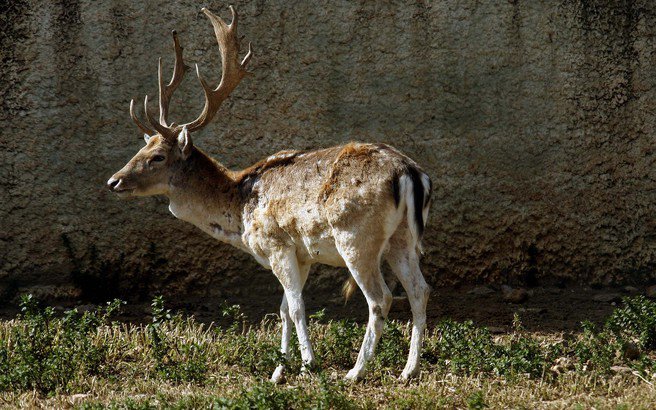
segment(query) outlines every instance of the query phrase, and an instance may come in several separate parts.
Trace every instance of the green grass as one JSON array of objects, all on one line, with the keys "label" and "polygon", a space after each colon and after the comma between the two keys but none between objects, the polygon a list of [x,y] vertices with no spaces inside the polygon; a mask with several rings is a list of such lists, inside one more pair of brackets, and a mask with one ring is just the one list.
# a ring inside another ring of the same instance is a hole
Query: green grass
[{"label": "green grass", "polygon": [[364,333],[363,326],[347,320],[329,321],[321,311],[309,319],[319,369],[309,374],[301,374],[297,344],[289,361],[288,383],[279,387],[266,381],[282,358],[278,350],[280,333],[278,321],[266,320],[253,327],[247,324],[237,306],[224,307],[222,314],[233,322],[227,327],[208,326],[166,309],[163,299],[157,297],[152,304],[152,322],[144,326],[113,322],[112,317],[123,303],[118,300],[84,314],[73,310],[56,315],[52,308],[39,306],[32,296],[22,298],[20,315],[14,320],[0,322],[0,407],[74,407],[87,409],[214,408],[220,409],[391,408],[399,409],[462,408],[649,408],[656,400],[653,384],[656,370],[656,303],[643,297],[626,298],[600,328],[585,322],[578,334],[530,334],[523,329],[517,316],[511,334],[497,336],[470,322],[443,321],[427,333],[420,378],[405,384],[397,378],[406,361],[410,328],[407,323],[388,321],[374,360],[363,382],[347,383],[341,379],[353,364]]}]

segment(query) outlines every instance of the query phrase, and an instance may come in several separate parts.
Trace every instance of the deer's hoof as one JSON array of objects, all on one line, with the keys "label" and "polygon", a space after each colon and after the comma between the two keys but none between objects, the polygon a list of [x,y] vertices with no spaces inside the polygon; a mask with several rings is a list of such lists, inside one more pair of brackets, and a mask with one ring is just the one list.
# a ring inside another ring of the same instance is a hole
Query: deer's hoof
[{"label": "deer's hoof", "polygon": [[345,379],[345,380],[354,382],[360,379],[362,375],[362,371],[358,369],[354,368],[353,368],[346,374]]},{"label": "deer's hoof", "polygon": [[285,380],[284,373],[285,367],[282,365],[278,365],[280,366],[277,366],[272,375],[270,380],[272,383],[279,384],[283,383]]},{"label": "deer's hoof", "polygon": [[404,369],[400,376],[402,380],[407,381],[415,377],[419,374],[419,368],[407,369],[408,368]]}]

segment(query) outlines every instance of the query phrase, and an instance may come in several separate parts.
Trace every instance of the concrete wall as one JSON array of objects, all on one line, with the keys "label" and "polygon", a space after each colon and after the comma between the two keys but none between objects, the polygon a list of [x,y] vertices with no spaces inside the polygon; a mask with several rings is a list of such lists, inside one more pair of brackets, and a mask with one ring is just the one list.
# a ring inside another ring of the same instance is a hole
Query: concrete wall
[{"label": "concrete wall", "polygon": [[[656,180],[654,127],[656,120],[656,7],[652,1],[449,1],[337,1],[326,2],[238,1],[242,34],[253,43],[256,55],[250,66],[257,75],[244,81],[210,127],[195,137],[196,144],[231,167],[243,167],[278,149],[322,147],[354,139],[389,142],[422,163],[435,182],[435,199],[425,240],[424,270],[431,283],[541,281],[563,278],[604,283],[645,281],[652,277],[656,259]],[[156,60],[162,55],[167,72],[172,62],[170,29],[178,29],[188,64],[199,62],[207,79],[219,79],[219,56],[210,25],[199,9],[204,5],[226,17],[230,14],[222,2],[154,2],[69,0],[14,0],[0,10],[2,71],[0,78],[0,225],[0,293],[6,300],[17,291],[32,291],[51,296],[140,298],[153,292],[219,295],[235,283],[266,283],[259,291],[268,292],[274,282],[248,258],[170,216],[163,198],[120,201],[105,191],[104,182],[139,149],[143,141],[128,116],[128,99],[156,95]],[[172,117],[180,122],[196,116],[203,102],[200,88],[190,72],[173,103]]]}]

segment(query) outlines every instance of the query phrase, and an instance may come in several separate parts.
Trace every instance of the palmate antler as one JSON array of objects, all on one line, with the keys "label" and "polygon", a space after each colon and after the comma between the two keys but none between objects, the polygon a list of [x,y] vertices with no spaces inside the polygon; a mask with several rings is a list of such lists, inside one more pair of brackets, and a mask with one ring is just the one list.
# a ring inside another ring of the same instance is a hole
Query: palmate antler
[{"label": "palmate antler", "polygon": [[250,42],[248,52],[243,60],[239,63],[239,42],[237,34],[238,15],[232,6],[229,6],[232,14],[232,22],[228,25],[220,18],[205,8],[201,9],[208,17],[213,25],[222,60],[222,76],[219,85],[213,89],[202,77],[196,64],[196,72],[205,95],[205,104],[200,116],[193,121],[182,125],[168,124],[169,105],[171,96],[182,80],[187,68],[184,64],[181,47],[177,37],[177,33],[173,31],[175,62],[172,78],[166,86],[162,76],[162,63],[160,57],[158,66],[159,100],[159,121],[155,120],[148,109],[148,95],[144,100],[144,111],[150,127],[143,123],[134,113],[134,99],[130,103],[130,116],[142,132],[151,135],[158,133],[167,139],[174,138],[183,127],[187,127],[188,132],[194,132],[204,127],[211,122],[222,103],[248,73],[246,67],[252,56],[252,50]]}]

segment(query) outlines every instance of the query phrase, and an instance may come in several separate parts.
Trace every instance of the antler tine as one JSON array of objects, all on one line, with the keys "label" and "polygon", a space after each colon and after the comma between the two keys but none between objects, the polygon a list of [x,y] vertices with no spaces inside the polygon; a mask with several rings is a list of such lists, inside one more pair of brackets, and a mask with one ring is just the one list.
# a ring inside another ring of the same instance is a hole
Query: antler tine
[{"label": "antler tine", "polygon": [[[241,63],[241,68],[245,70],[247,65],[250,61],[252,57],[253,53],[252,46],[251,42],[249,42],[248,47],[248,51]],[[247,71],[247,74],[251,74],[251,73]]]},{"label": "antler tine", "polygon": [[[229,5],[228,8],[230,9],[232,17],[231,22],[228,26],[228,27],[232,28],[237,32],[238,15],[236,11],[232,5]],[[205,12],[208,9],[204,8],[206,10],[201,10]]]},{"label": "antler tine", "polygon": [[248,53],[240,64],[238,60],[239,54],[239,43],[237,35],[237,29],[238,15],[234,8],[230,6],[230,10],[232,14],[232,20],[230,25],[226,24],[221,18],[215,15],[206,8],[201,9],[210,20],[213,26],[219,47],[222,60],[222,74],[220,82],[216,88],[212,90],[201,76],[197,65],[197,75],[205,94],[205,104],[203,110],[197,119],[189,123],[185,124],[190,132],[200,129],[207,125],[212,120],[222,103],[237,86],[240,82],[242,78],[249,74],[246,68],[246,64],[250,61],[252,54],[252,50],[250,44]]},{"label": "antler tine", "polygon": [[148,121],[153,128],[161,135],[165,138],[168,139],[175,136],[175,130],[166,126],[161,124],[154,119],[152,115],[148,109],[148,96],[146,95],[144,99],[144,109],[145,115]]},{"label": "antler tine", "polygon": [[141,122],[134,112],[134,99],[131,99],[130,104],[130,110],[129,108],[130,115],[133,121],[142,132],[146,134],[151,135],[155,134],[155,131]]},{"label": "antler tine", "polygon": [[162,74],[162,59],[159,57],[158,66],[159,100],[159,106],[160,112],[159,123],[168,128],[168,117],[170,100],[172,95],[182,81],[187,68],[184,63],[182,53],[183,49],[180,45],[176,30],[173,30],[172,33],[175,56],[175,60],[173,72],[170,82],[165,86]]}]

